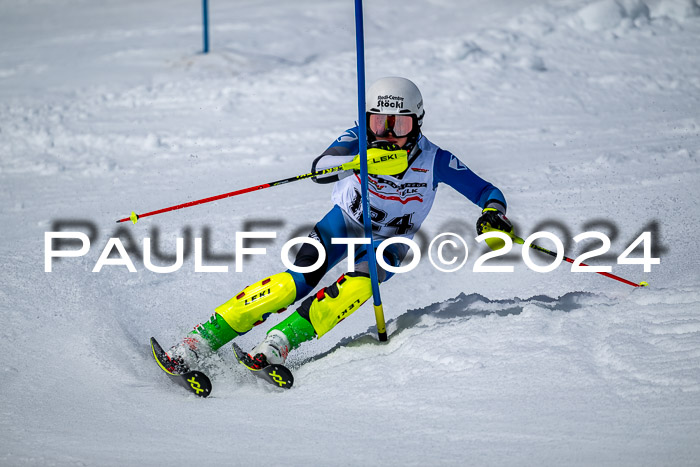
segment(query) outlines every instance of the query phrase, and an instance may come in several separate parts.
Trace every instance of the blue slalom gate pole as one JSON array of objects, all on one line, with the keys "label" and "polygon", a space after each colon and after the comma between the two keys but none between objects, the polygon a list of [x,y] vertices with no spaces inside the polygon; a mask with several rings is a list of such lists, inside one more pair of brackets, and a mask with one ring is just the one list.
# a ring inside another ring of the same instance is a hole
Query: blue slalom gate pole
[{"label": "blue slalom gate pole", "polygon": [[378,337],[380,341],[387,341],[387,332],[379,288],[376,259],[374,248],[368,188],[368,170],[366,154],[367,148],[365,94],[365,70],[363,17],[362,0],[355,0],[356,45],[357,57],[358,103],[358,118],[359,130],[361,186],[362,207],[365,236],[370,239],[370,247],[368,251],[368,259]]},{"label": "blue slalom gate pole", "polygon": [[208,16],[208,0],[202,0],[203,27],[203,53],[205,54],[209,52],[209,47]]}]

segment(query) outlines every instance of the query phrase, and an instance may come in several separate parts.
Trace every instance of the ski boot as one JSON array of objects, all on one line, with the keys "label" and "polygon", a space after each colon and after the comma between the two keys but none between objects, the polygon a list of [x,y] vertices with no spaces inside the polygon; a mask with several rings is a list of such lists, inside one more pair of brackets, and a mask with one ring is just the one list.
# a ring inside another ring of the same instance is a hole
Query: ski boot
[{"label": "ski boot", "polygon": [[279,388],[288,389],[292,387],[294,380],[292,372],[283,365],[289,350],[290,344],[285,334],[278,330],[273,329],[260,344],[253,349],[250,353],[245,353],[234,341],[233,348],[237,360],[256,376]]},{"label": "ski boot", "polygon": [[269,365],[282,365],[285,363],[290,347],[289,341],[285,334],[279,330],[273,329],[267,335],[264,340],[248,353],[242,356],[242,361],[250,370],[259,370]]},{"label": "ski boot", "polygon": [[198,363],[204,356],[212,353],[208,346],[206,341],[192,332],[179,343],[169,349],[165,354],[168,360],[172,365],[172,373],[184,373],[190,370],[198,367]]}]

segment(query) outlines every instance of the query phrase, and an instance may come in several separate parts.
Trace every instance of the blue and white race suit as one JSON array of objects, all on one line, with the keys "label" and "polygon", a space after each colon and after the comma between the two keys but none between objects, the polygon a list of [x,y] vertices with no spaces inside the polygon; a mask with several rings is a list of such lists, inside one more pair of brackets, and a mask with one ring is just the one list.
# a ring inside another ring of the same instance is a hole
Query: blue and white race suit
[{"label": "blue and white race suit", "polygon": [[[394,236],[413,237],[427,216],[432,206],[439,183],[449,185],[481,208],[493,207],[505,213],[506,207],[505,197],[497,187],[479,177],[454,155],[432,143],[422,134],[409,155],[409,167],[404,173],[393,176],[381,175],[369,175],[369,198],[375,243]],[[336,183],[332,194],[333,208],[316,226],[310,235],[322,243],[327,253],[326,262],[317,272],[302,275],[288,270],[296,280],[298,298],[310,292],[326,272],[347,256],[347,246],[331,244],[331,238],[364,237],[360,180],[359,175],[353,171],[316,178],[317,183]],[[348,130],[335,140],[313,164],[312,171],[338,166],[353,159],[359,152],[358,126]],[[385,250],[385,259],[388,264],[399,265],[408,251],[404,244],[394,244]],[[307,245],[300,250],[295,262],[299,267],[314,264],[318,256],[315,248]],[[356,270],[366,269],[366,249],[358,246],[355,258]],[[380,281],[389,280],[391,273],[380,271]]]}]

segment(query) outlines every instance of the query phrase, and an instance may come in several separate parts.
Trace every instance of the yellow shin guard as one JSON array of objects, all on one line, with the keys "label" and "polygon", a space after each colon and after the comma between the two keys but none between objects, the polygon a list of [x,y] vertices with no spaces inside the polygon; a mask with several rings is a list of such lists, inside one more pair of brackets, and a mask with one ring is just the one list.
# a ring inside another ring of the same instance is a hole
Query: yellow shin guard
[{"label": "yellow shin guard", "polygon": [[360,273],[347,273],[339,278],[334,284],[319,291],[309,307],[309,318],[319,338],[330,330],[341,321],[350,315],[372,296],[371,280],[367,275]]},{"label": "yellow shin guard", "polygon": [[284,311],[296,299],[296,287],[292,277],[287,271],[272,276],[248,286],[235,297],[220,306],[215,310],[226,322],[229,326],[239,334],[247,332],[255,326],[262,323],[271,313]]}]

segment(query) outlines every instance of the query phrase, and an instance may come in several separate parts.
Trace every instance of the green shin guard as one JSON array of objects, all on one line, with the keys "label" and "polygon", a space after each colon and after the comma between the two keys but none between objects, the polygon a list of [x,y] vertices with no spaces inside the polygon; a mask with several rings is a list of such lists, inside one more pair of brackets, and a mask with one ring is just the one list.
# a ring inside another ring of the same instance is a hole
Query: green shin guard
[{"label": "green shin guard", "polygon": [[269,330],[268,333],[273,330],[278,330],[285,334],[289,342],[290,350],[297,348],[304,342],[312,339],[317,335],[311,323],[303,317],[297,312],[295,312],[280,323]]}]

